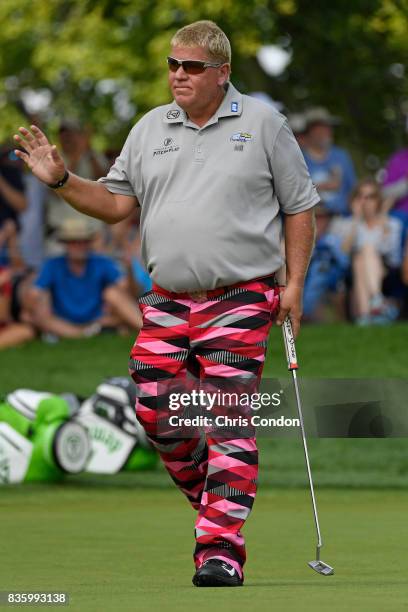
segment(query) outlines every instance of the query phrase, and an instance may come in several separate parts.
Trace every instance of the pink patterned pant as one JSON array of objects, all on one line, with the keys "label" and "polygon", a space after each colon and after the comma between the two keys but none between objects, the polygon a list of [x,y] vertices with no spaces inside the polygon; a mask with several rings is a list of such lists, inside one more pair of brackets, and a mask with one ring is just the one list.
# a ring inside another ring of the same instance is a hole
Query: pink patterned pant
[{"label": "pink patterned pant", "polygon": [[191,295],[169,292],[156,286],[139,300],[143,316],[143,327],[132,349],[130,363],[130,372],[137,385],[138,395],[136,414],[152,443],[156,447],[169,474],[198,513],[195,525],[196,544],[194,556],[196,568],[212,556],[228,561],[242,576],[242,567],[246,559],[245,544],[241,529],[252,508],[256,493],[258,469],[258,457],[255,436],[221,436],[203,431],[183,439],[159,431],[159,405],[168,404],[168,398],[163,390],[166,384],[187,383],[188,373],[204,383],[212,380],[241,381],[251,392],[257,389],[264,364],[267,340],[272,318],[278,308],[279,293],[273,275],[208,292],[206,301],[193,300]]}]

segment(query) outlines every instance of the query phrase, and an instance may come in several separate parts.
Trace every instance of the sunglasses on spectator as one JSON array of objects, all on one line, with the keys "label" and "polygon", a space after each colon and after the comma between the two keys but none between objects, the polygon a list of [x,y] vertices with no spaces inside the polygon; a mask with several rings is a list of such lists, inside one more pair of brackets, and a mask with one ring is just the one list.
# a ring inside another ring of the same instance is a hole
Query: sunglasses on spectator
[{"label": "sunglasses on spectator", "polygon": [[200,74],[205,71],[209,67],[220,67],[223,63],[213,63],[204,61],[194,60],[179,60],[168,55],[167,60],[168,66],[170,71],[176,73],[181,65],[186,73],[190,75],[195,75]]}]

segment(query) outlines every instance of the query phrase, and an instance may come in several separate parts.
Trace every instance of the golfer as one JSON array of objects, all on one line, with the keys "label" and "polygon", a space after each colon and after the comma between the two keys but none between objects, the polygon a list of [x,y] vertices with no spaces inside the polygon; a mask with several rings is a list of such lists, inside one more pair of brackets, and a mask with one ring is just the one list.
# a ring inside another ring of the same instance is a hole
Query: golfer
[{"label": "golfer", "polygon": [[[190,373],[203,381],[244,379],[250,388],[260,379],[272,316],[280,325],[287,314],[291,317],[295,335],[299,328],[302,309],[302,290],[314,239],[313,207],[319,200],[300,150],[284,116],[262,102],[239,93],[230,81],[231,57],[230,41],[221,29],[212,21],[198,21],[180,29],[173,37],[167,63],[170,88],[174,98],[172,103],[152,109],[134,126],[108,175],[96,182],[83,179],[67,171],[59,153],[38,127],[20,128],[15,139],[24,151],[15,151],[39,179],[51,187],[78,211],[112,224],[126,218],[139,205],[141,209],[142,258],[154,284],[153,289],[139,299],[144,323],[131,352],[131,370],[138,389],[137,416],[159,453],[169,474],[196,511],[194,560],[196,571],[192,582],[197,586],[240,586],[243,582],[243,566],[246,558],[245,543],[241,531],[255,500],[258,466],[258,458],[255,437],[220,438],[206,433],[184,439],[159,434],[157,410],[164,398],[163,385],[185,381]],[[284,216],[287,282],[281,301],[274,273],[283,265],[279,240]]]}]

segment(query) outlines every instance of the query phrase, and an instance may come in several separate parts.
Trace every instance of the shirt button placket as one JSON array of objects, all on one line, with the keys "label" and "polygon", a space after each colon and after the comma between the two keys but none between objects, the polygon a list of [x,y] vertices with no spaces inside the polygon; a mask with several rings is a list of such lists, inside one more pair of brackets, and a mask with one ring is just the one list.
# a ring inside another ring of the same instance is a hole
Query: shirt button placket
[{"label": "shirt button placket", "polygon": [[200,131],[198,131],[195,146],[194,153],[194,157],[195,161],[199,162],[203,162],[204,160],[203,144],[203,140],[202,135]]}]

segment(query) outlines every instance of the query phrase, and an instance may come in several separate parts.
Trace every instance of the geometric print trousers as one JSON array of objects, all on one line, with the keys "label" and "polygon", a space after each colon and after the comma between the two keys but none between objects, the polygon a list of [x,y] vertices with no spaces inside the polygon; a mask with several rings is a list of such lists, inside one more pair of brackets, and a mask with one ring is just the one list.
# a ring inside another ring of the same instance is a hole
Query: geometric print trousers
[{"label": "geometric print trousers", "polygon": [[278,311],[279,291],[273,275],[206,292],[204,298],[198,299],[195,294],[170,292],[156,285],[139,299],[144,324],[131,351],[129,370],[137,389],[136,415],[152,444],[157,450],[168,473],[196,511],[194,563],[197,569],[208,559],[215,557],[226,561],[236,569],[241,577],[246,557],[245,543],[242,528],[252,508],[256,494],[258,473],[258,455],[255,434],[243,437],[235,435],[221,437],[214,433],[200,431],[195,435],[182,438],[158,429],[160,406],[168,405],[167,385],[180,383],[181,387],[187,390],[189,377],[207,383],[213,380],[244,380],[251,391],[255,391],[260,380],[265,358],[268,335],[273,315]]}]

